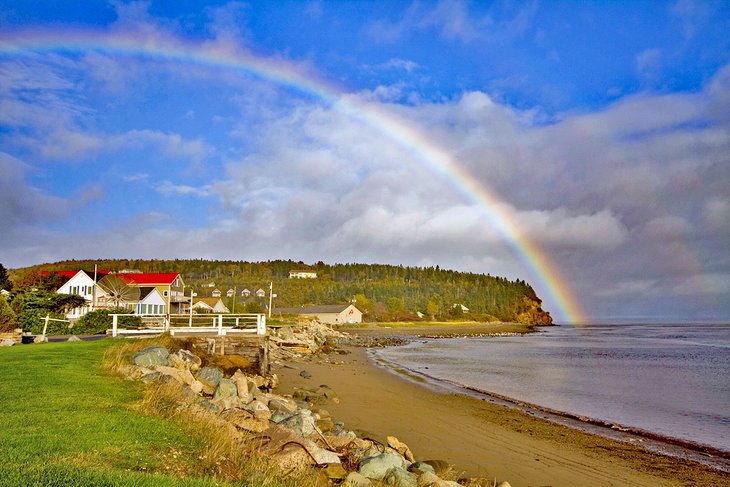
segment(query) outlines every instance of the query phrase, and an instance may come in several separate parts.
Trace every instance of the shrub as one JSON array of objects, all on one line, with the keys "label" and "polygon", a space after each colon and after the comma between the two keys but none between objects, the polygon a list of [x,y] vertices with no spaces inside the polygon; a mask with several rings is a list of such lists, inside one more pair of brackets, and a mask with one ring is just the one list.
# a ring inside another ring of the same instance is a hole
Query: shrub
[{"label": "shrub", "polygon": [[[110,308],[108,309],[101,309],[89,312],[83,316],[74,324],[72,329],[74,334],[90,334],[103,333],[112,327],[112,318],[111,314],[127,314],[130,310],[123,308]],[[138,328],[142,326],[141,318],[138,316],[121,316],[118,321],[118,326],[124,328]]]},{"label": "shrub", "polygon": [[17,320],[16,315],[5,296],[5,295],[0,294],[0,332],[9,332],[16,328],[17,324]]}]

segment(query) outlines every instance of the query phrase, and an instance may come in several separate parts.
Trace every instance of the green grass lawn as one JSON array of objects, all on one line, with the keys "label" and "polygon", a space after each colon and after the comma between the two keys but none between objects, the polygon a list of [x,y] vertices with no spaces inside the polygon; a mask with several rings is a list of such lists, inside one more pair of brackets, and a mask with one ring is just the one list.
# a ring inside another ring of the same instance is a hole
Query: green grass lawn
[{"label": "green grass lawn", "polygon": [[196,465],[203,449],[202,440],[194,437],[182,425],[171,420],[135,412],[133,405],[143,397],[143,384],[114,377],[100,367],[106,349],[116,342],[110,339],[91,342],[51,343],[0,348],[0,486],[103,486],[107,485],[132,486],[197,486],[230,485],[207,477]]}]

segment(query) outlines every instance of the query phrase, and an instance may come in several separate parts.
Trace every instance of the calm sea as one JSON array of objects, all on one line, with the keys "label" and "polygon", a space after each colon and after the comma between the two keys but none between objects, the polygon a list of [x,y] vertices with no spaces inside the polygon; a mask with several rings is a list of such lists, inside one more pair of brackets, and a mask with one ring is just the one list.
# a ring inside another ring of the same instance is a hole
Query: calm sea
[{"label": "calm sea", "polygon": [[379,350],[375,354],[388,361],[433,377],[556,410],[618,424],[712,447],[730,452],[730,324],[662,324],[658,325],[591,325],[579,327],[560,326],[542,328],[540,333],[514,337],[464,338],[429,340],[416,340],[407,345]]}]

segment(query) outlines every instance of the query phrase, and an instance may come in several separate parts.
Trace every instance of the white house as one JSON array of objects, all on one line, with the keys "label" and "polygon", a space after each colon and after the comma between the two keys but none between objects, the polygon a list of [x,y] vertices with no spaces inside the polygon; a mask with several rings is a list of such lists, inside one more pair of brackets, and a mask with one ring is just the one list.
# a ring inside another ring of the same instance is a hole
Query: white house
[{"label": "white house", "polygon": [[256,296],[260,298],[265,297],[266,293],[263,289],[259,288],[256,292]]},{"label": "white house", "polygon": [[248,297],[251,295],[251,291],[246,288],[244,288],[241,292],[241,296],[244,297]]},{"label": "white house", "polygon": [[235,294],[235,290],[233,289],[228,289],[226,293],[226,296],[229,298],[233,297]]},{"label": "white house", "polygon": [[218,299],[221,295],[221,291],[218,289],[214,289],[211,294],[212,297],[218,297]]},{"label": "white house", "polygon": [[290,279],[294,278],[303,279],[316,279],[318,274],[314,271],[304,270],[290,270],[289,275]]},{"label": "white house", "polygon": [[[84,315],[93,309],[93,303],[95,283],[92,277],[82,270],[76,271],[50,271],[54,273],[62,275],[69,278],[56,292],[60,294],[73,294],[81,296],[85,298],[87,302],[85,305],[72,309],[66,314],[66,318],[71,319],[77,319]],[[100,287],[96,286],[96,299],[102,298],[106,295]]]},{"label": "white house", "polygon": [[273,311],[279,314],[292,314],[302,316],[310,316],[318,319],[320,322],[330,324],[353,324],[362,322],[362,312],[351,304],[344,304],[342,305],[332,305],[310,306],[295,308],[278,308]]},{"label": "white house", "polygon": [[193,309],[197,313],[212,313],[228,313],[229,309],[225,306],[223,302],[220,298],[211,297],[209,298],[195,298],[193,304]]},{"label": "white house", "polygon": [[151,287],[140,287],[140,299],[136,306],[136,313],[142,315],[166,315],[166,301],[165,299],[156,287],[149,286]]}]

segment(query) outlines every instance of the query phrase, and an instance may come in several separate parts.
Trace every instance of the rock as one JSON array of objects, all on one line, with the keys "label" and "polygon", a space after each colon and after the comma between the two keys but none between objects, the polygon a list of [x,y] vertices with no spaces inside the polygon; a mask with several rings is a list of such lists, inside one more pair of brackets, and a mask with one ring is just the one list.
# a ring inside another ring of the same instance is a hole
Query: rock
[{"label": "rock", "polygon": [[144,348],[133,355],[133,360],[136,365],[145,366],[159,365],[164,366],[168,366],[171,364],[168,350],[160,345],[155,345]]},{"label": "rock", "polygon": [[158,382],[162,379],[163,375],[159,372],[154,371],[145,374],[140,377],[140,378],[144,383],[148,384],[156,382]]},{"label": "rock", "polygon": [[15,345],[15,344],[14,340],[9,339],[5,339],[0,342],[0,346],[11,346]]},{"label": "rock", "polygon": [[504,481],[497,484],[497,487],[511,487],[511,486],[508,481]]},{"label": "rock", "polygon": [[244,406],[244,409],[252,413],[256,419],[263,419],[268,421],[271,418],[272,414],[267,405],[259,400],[254,400]]},{"label": "rock", "polygon": [[238,396],[242,402],[246,403],[250,402],[253,398],[249,391],[247,378],[244,376],[235,374],[231,377],[231,381],[235,384],[237,391]]},{"label": "rock", "polygon": [[410,449],[406,444],[402,442],[396,437],[392,436],[387,436],[387,444],[392,448],[402,455],[410,462],[414,462],[415,459]]},{"label": "rock", "polygon": [[291,400],[278,396],[270,399],[268,403],[268,407],[273,411],[281,410],[290,413],[290,414],[296,412],[298,408],[295,402]]},{"label": "rock", "polygon": [[280,409],[273,412],[270,421],[274,423],[278,424],[292,416],[292,413]]},{"label": "rock", "polygon": [[451,465],[447,462],[442,460],[426,460],[422,462],[431,466],[434,470],[437,475],[439,475],[449,470]]},{"label": "rock", "polygon": [[170,357],[171,365],[176,368],[188,370],[191,372],[195,372],[202,366],[202,359],[188,350],[181,349],[169,355]]},{"label": "rock", "polygon": [[426,463],[418,461],[411,464],[408,468],[408,470],[417,474],[430,473],[436,474],[434,468],[430,465]]},{"label": "rock", "polygon": [[221,417],[238,428],[251,432],[260,433],[268,429],[270,425],[268,421],[254,418],[253,414],[243,409],[229,409],[231,410],[226,410],[221,413]]},{"label": "rock", "polygon": [[321,448],[312,442],[307,441],[306,446],[308,451],[318,466],[319,465],[327,465],[340,464],[340,460],[338,455],[334,452]]},{"label": "rock", "polygon": [[304,378],[307,379],[311,378],[312,376],[312,374],[306,370],[302,370],[299,375]]},{"label": "rock", "polygon": [[433,472],[425,472],[420,474],[417,480],[417,487],[427,487],[435,485],[439,483],[441,479]]},{"label": "rock", "polygon": [[259,375],[256,375],[251,378],[254,384],[256,389],[258,389],[264,387],[268,384],[269,381],[265,378]]},{"label": "rock", "polygon": [[367,457],[360,462],[358,472],[362,475],[373,480],[382,480],[391,468],[406,468],[406,462],[404,458],[398,454],[393,452],[385,452],[378,455]]},{"label": "rock", "polygon": [[219,382],[216,388],[213,399],[215,400],[220,399],[234,397],[238,398],[237,387],[232,380],[223,378]]},{"label": "rock", "polygon": [[396,467],[389,470],[388,471],[383,479],[386,484],[396,487],[417,487],[417,477],[413,474],[409,472],[404,468],[400,467]]},{"label": "rock", "polygon": [[221,412],[222,410],[220,406],[206,399],[200,398],[197,403],[200,407],[209,411],[216,413],[216,414]]},{"label": "rock", "polygon": [[203,390],[204,386],[201,382],[197,380],[192,380],[194,381],[189,384],[191,390],[197,394],[200,394]]},{"label": "rock", "polygon": [[346,477],[341,486],[348,487],[367,487],[371,484],[370,480],[357,472],[350,472]]},{"label": "rock", "polygon": [[211,399],[216,404],[223,410],[228,410],[238,408],[242,408],[243,404],[237,396],[230,396],[226,397],[222,397],[217,399]]},{"label": "rock", "polygon": [[34,337],[33,342],[34,343],[41,343],[48,342],[48,340],[46,336],[44,335],[38,335]]},{"label": "rock", "polygon": [[215,367],[201,367],[195,374],[195,378],[203,384],[203,392],[210,395],[214,394],[215,390],[223,376],[223,374],[221,370]]},{"label": "rock", "polygon": [[82,341],[78,336],[72,335],[65,341],[70,342],[77,342]]},{"label": "rock", "polygon": [[334,423],[331,418],[321,419],[316,421],[316,425],[319,430],[324,433],[330,433],[335,431],[336,427]]},{"label": "rock", "polygon": [[185,383],[180,373],[180,370],[170,366],[158,365],[151,365],[149,368],[154,371],[160,373],[161,375],[170,377],[176,381],[180,383]]},{"label": "rock", "polygon": [[298,435],[302,437],[307,437],[315,432],[316,425],[316,421],[312,413],[307,409],[302,409],[279,423],[279,424],[292,430]]},{"label": "rock", "polygon": [[277,389],[279,386],[280,382],[279,378],[277,374],[272,374],[270,378],[270,385],[271,389]]}]

